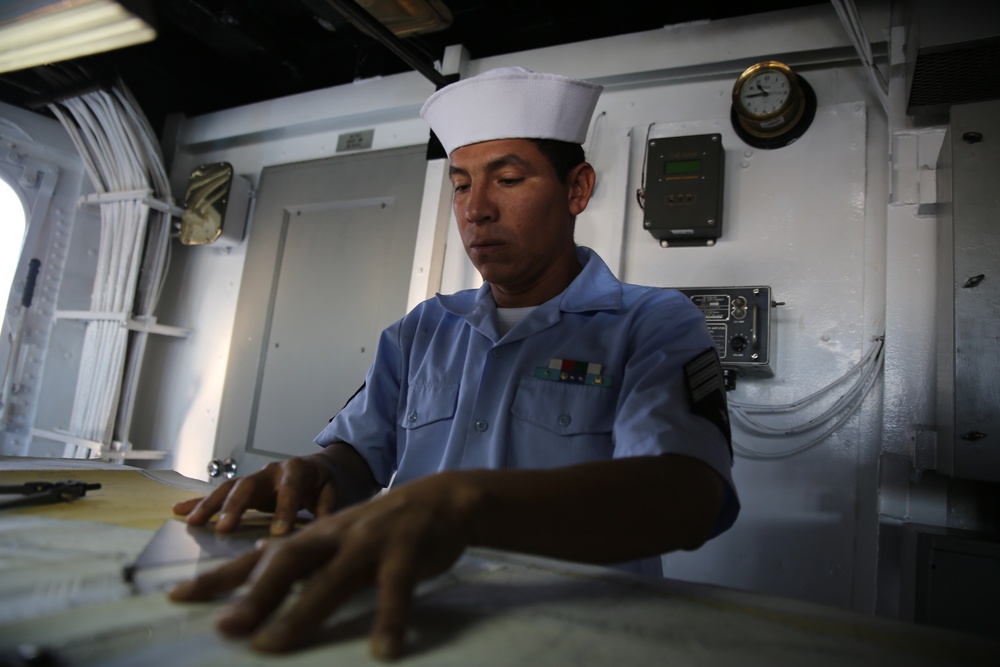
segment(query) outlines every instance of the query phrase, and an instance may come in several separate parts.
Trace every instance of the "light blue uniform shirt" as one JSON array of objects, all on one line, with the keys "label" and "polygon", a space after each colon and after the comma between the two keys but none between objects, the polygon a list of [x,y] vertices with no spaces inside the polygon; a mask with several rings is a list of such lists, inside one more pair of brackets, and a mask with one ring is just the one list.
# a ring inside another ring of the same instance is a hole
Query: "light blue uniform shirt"
[{"label": "light blue uniform shirt", "polygon": [[[692,413],[683,365],[714,345],[701,312],[678,291],[620,283],[592,249],[577,247],[583,270],[564,292],[541,305],[503,336],[498,333],[495,304],[489,285],[427,300],[383,332],[364,387],[315,439],[319,445],[348,442],[365,458],[378,484],[400,483],[443,470],[482,468],[551,468],[614,458],[672,453],[698,458],[716,470],[727,486],[726,503],[714,529],[717,535],[731,526],[740,508],[731,478],[731,452],[719,425]],[[548,372],[555,360],[585,362],[593,372],[583,383],[559,379],[560,373]],[[652,559],[638,570],[659,574],[659,559]]]}]

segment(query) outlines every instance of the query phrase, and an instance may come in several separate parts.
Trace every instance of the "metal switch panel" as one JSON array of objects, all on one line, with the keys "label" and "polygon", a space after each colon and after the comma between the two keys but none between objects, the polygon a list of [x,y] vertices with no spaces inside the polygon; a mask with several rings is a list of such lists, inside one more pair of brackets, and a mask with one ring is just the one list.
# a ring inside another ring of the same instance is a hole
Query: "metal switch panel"
[{"label": "metal switch panel", "polygon": [[682,288],[677,290],[687,296],[704,314],[724,368],[737,371],[740,375],[773,377],[774,373],[772,363],[771,288],[766,286],[724,287]]}]

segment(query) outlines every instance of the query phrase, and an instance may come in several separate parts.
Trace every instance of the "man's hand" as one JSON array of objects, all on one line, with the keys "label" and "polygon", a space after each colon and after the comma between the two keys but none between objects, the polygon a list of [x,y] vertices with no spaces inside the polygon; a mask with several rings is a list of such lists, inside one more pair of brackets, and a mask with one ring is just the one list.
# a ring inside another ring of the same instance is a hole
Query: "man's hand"
[{"label": "man's hand", "polygon": [[229,532],[236,529],[243,514],[252,509],[273,513],[270,531],[273,536],[285,535],[295,526],[296,513],[305,508],[319,518],[373,495],[378,488],[366,463],[352,447],[343,443],[335,443],[316,454],[268,464],[264,469],[247,477],[230,480],[222,484],[206,497],[192,499],[175,504],[173,510],[176,515],[186,516],[189,525],[204,525],[218,512],[219,516],[216,531]]},{"label": "man's hand", "polygon": [[[378,590],[376,619],[371,638],[373,655],[384,658],[398,657],[415,586],[422,579],[444,572],[467,546],[481,546],[589,563],[614,563],[700,546],[710,535],[723,503],[723,482],[711,468],[699,461],[676,454],[587,463],[547,470],[467,470],[436,473],[402,485],[376,499],[320,519],[297,534],[271,544],[175,588],[169,596],[176,601],[208,600],[230,592],[249,581],[251,590],[219,620],[220,631],[232,636],[253,635],[253,646],[266,651],[288,651],[302,646],[314,637],[326,618],[356,592],[373,584]],[[309,578],[308,586],[287,610],[272,618],[297,581]]]},{"label": "man's hand", "polygon": [[[203,601],[231,592],[246,582],[252,582],[249,592],[218,619],[218,628],[229,636],[252,636],[252,645],[262,651],[280,652],[296,649],[313,639],[327,617],[358,591],[375,584],[378,591],[377,613],[371,637],[371,651],[377,657],[390,659],[400,655],[414,589],[419,581],[448,570],[470,541],[471,522],[477,495],[453,474],[443,473],[406,484],[381,497],[317,521],[291,537],[270,544],[174,588],[169,595],[175,601]],[[273,616],[296,582],[308,577],[310,583],[282,614]]]}]

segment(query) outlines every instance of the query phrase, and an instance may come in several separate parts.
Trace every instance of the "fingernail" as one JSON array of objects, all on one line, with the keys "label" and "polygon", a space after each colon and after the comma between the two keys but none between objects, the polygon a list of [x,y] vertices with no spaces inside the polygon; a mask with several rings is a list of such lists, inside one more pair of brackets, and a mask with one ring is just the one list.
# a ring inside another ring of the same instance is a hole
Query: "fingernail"
[{"label": "fingernail", "polygon": [[382,660],[393,660],[399,657],[402,651],[402,641],[398,636],[385,634],[375,637],[372,643],[372,652],[375,658]]},{"label": "fingernail", "polygon": [[167,591],[168,598],[178,600],[187,598],[193,590],[193,582],[185,581],[176,584]]},{"label": "fingernail", "polygon": [[280,536],[286,534],[289,530],[289,525],[287,521],[283,519],[277,519],[272,522],[270,530],[271,534],[276,536]]},{"label": "fingernail", "polygon": [[239,635],[243,635],[251,631],[255,624],[255,615],[251,612],[239,606],[232,606],[221,611],[218,615],[216,620],[218,629],[226,634]]},{"label": "fingernail", "polygon": [[256,649],[267,651],[282,651],[286,649],[289,641],[289,632],[290,628],[284,623],[279,621],[270,624],[254,635],[251,643]]}]

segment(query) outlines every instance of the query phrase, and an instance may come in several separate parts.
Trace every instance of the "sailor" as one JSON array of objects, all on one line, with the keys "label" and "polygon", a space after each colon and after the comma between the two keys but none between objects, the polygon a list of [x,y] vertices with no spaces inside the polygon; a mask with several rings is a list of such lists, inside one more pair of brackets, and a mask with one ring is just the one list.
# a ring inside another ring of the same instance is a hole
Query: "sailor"
[{"label": "sailor", "polygon": [[[311,510],[318,518],[303,529],[176,587],[170,596],[178,601],[208,600],[252,581],[248,591],[218,621],[227,636],[252,636],[252,645],[267,651],[289,651],[309,641],[332,612],[361,587],[376,586],[378,606],[370,646],[378,658],[400,656],[415,584],[448,569],[468,545],[497,548],[660,575],[660,554],[695,548],[732,526],[740,509],[731,476],[732,457],[722,371],[702,313],[677,291],[620,283],[594,251],[574,243],[574,223],[590,201],[597,175],[581,149],[602,88],[590,82],[517,68],[501,68],[447,86],[430,97],[420,112],[449,154],[455,217],[466,253],[484,280],[482,288],[429,298],[383,332],[364,386],[317,437],[318,453],[273,464],[252,475],[225,483],[207,497],[178,504],[174,511],[199,526],[218,513],[217,531],[232,531],[249,508],[273,512],[272,535],[289,534],[300,509]],[[297,580],[310,580],[293,603],[277,611]]]}]

